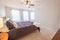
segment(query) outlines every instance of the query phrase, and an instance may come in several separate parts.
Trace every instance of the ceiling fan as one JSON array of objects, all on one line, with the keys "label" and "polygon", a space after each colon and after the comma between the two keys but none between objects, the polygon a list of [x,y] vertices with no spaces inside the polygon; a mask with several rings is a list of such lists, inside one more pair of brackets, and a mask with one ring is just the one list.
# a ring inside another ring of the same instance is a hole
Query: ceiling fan
[{"label": "ceiling fan", "polygon": [[26,0],[26,5],[30,8],[32,6],[34,6],[34,3],[33,5],[32,0]]}]

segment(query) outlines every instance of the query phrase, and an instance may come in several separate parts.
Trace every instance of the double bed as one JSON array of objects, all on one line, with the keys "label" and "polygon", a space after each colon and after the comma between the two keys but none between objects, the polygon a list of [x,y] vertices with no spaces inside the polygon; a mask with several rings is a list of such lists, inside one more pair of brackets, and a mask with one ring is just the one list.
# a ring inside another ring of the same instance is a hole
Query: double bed
[{"label": "double bed", "polygon": [[[8,33],[9,37],[9,39],[7,40],[17,40],[17,39],[27,35],[28,34],[36,30],[40,31],[40,28],[34,25],[33,26],[33,22],[16,22],[18,26],[18,28],[11,29]],[[6,25],[9,26],[11,26],[10,23],[7,22]],[[10,28],[11,28],[12,27],[10,27]]]}]

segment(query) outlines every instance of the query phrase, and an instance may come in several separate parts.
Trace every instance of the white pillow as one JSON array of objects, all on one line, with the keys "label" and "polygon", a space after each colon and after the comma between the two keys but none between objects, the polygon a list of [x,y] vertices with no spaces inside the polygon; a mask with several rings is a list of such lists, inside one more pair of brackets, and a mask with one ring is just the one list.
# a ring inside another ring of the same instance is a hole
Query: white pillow
[{"label": "white pillow", "polygon": [[39,22],[35,22],[32,24],[38,27],[40,27],[40,23]]},{"label": "white pillow", "polygon": [[17,28],[18,28],[18,26],[16,22],[13,22],[14,27]]}]

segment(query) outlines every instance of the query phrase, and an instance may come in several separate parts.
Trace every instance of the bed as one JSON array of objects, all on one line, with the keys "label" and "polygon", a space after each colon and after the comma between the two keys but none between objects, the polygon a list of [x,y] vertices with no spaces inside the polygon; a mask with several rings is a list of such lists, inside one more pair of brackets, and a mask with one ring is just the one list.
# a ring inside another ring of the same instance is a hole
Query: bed
[{"label": "bed", "polygon": [[[17,39],[27,35],[28,34],[36,30],[38,30],[40,33],[40,27],[35,27],[37,26],[33,25],[33,22],[15,22],[18,24],[18,28],[16,28],[12,29],[8,32],[9,36],[9,40],[17,40]],[[7,24],[5,25],[10,26],[11,29],[11,26],[7,21]]]}]

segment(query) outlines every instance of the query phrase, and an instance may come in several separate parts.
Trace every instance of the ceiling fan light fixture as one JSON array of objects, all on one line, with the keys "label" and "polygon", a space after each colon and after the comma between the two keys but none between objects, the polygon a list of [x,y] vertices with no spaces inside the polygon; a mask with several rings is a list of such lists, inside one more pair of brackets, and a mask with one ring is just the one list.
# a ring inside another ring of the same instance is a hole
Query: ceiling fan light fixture
[{"label": "ceiling fan light fixture", "polygon": [[34,6],[34,5],[31,0],[27,0],[26,2],[26,6],[30,7],[33,6]]}]

